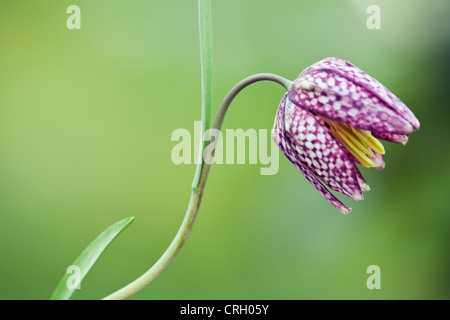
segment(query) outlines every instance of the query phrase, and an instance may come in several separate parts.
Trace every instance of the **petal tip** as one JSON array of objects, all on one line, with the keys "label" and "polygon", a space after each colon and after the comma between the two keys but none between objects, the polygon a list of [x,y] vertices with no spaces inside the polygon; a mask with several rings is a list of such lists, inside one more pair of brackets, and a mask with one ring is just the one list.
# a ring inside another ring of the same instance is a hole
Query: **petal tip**
[{"label": "petal tip", "polygon": [[412,124],[413,127],[415,131],[418,131],[420,128],[420,123],[418,119],[416,118],[414,118],[411,124]]},{"label": "petal tip", "polygon": [[384,170],[385,168],[385,164],[384,160],[381,164],[381,161],[378,165],[377,163],[374,168],[378,170]]},{"label": "petal tip", "polygon": [[401,136],[399,141],[402,145],[406,145],[408,141],[408,136],[404,135],[402,136]]},{"label": "petal tip", "polygon": [[352,209],[353,208],[341,208],[339,211],[346,215],[350,213],[351,213]]},{"label": "petal tip", "polygon": [[358,183],[358,190],[352,190],[352,193],[346,194],[344,194],[348,196],[354,200],[359,202],[364,200],[361,187],[360,187]]}]

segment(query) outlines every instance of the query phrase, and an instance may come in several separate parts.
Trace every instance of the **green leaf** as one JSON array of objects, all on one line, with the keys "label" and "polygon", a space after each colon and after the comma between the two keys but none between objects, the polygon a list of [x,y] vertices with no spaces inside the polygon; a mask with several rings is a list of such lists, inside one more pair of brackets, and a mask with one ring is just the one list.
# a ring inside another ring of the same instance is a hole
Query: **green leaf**
[{"label": "green leaf", "polygon": [[[202,125],[201,136],[203,137],[206,131],[211,128],[212,87],[212,34],[211,11],[211,4],[210,0],[198,0],[199,30],[200,47],[201,67],[201,88],[202,92],[201,97],[202,104],[201,109],[201,115]],[[201,170],[203,165],[203,153],[210,141],[202,141],[198,155],[198,163],[196,170],[192,187],[197,188],[199,182]]]},{"label": "green leaf", "polygon": [[68,272],[63,277],[59,283],[50,299],[53,300],[66,300],[70,299],[76,289],[72,282],[70,286],[68,284],[69,277],[74,277],[78,271],[77,278],[81,281],[86,275],[98,259],[114,239],[134,220],[134,217],[129,217],[113,224],[104,231],[94,240],[88,246],[68,269]]}]

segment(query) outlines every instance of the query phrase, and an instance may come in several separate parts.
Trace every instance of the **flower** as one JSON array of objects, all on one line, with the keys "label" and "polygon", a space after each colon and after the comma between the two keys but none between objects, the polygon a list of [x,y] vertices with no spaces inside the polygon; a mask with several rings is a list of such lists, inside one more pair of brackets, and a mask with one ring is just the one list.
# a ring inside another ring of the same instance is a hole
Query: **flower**
[{"label": "flower", "polygon": [[370,189],[355,164],[358,163],[365,167],[373,167],[384,170],[384,148],[377,138],[406,145],[410,133],[420,128],[419,122],[412,112],[392,93],[375,79],[350,63],[339,58],[332,57],[320,61],[305,69],[291,85],[279,105],[272,134],[274,140],[284,154],[302,173],[309,182],[332,204],[343,213],[348,213],[352,210],[347,207],[332,194],[324,185],[357,201],[363,200],[362,191],[369,191]]}]

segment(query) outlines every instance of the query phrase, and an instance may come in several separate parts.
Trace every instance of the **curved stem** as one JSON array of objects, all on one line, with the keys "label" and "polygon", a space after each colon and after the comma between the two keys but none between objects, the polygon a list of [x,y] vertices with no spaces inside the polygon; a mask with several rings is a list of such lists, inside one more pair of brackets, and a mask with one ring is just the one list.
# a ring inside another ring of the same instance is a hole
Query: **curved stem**
[{"label": "curved stem", "polygon": [[[179,252],[189,235],[191,231],[197,215],[203,195],[204,189],[211,165],[213,155],[217,142],[214,138],[210,145],[212,152],[204,155],[207,159],[203,158],[202,165],[197,188],[192,189],[190,200],[185,217],[173,241],[160,258],[150,269],[137,279],[123,288],[103,299],[110,300],[114,300],[127,299],[143,289],[160,276],[163,271],[167,268]],[[225,97],[217,114],[213,127],[213,129],[220,130],[222,126],[226,113],[232,101],[240,91],[249,85],[255,82],[267,80],[276,82],[282,85],[287,90],[292,82],[274,74],[263,73],[251,76],[243,80],[233,87]]]}]

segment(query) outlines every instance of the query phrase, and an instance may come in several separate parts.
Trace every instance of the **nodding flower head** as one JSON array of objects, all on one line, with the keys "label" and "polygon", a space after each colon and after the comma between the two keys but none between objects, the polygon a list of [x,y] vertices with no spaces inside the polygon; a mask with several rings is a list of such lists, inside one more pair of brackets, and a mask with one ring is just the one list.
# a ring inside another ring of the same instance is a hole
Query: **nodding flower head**
[{"label": "nodding flower head", "polygon": [[410,133],[419,129],[419,122],[412,112],[392,93],[376,80],[358,68],[346,61],[335,57],[322,60],[305,69],[292,84],[279,105],[272,135],[274,140],[286,156],[330,203],[343,213],[348,213],[352,210],[341,203],[323,184],[333,190],[359,201],[363,200],[362,192],[370,189],[355,164],[358,163],[365,167],[373,167],[384,170],[384,148],[377,138],[406,145]]}]

